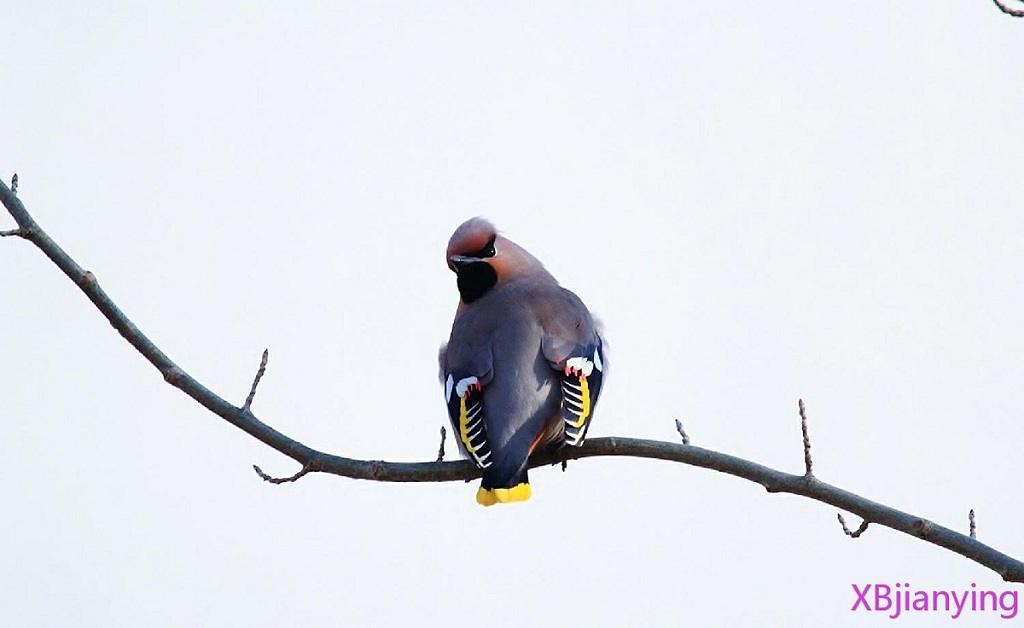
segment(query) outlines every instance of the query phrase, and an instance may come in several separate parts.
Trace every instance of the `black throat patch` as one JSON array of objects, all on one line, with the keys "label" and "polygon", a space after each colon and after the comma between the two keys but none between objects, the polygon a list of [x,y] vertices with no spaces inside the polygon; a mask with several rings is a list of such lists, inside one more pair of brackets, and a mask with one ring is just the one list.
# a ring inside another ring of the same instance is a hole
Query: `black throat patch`
[{"label": "black throat patch", "polygon": [[457,271],[457,285],[463,302],[467,304],[476,301],[497,284],[497,274],[493,267],[485,261],[478,261],[459,267]]}]

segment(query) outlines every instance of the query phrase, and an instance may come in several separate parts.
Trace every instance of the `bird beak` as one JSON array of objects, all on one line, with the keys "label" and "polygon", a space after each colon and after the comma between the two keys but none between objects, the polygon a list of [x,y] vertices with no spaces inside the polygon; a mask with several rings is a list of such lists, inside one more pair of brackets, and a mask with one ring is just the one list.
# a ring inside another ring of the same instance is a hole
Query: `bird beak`
[{"label": "bird beak", "polygon": [[449,265],[453,271],[458,272],[463,267],[475,263],[484,261],[481,258],[461,255],[454,255],[449,258]]}]

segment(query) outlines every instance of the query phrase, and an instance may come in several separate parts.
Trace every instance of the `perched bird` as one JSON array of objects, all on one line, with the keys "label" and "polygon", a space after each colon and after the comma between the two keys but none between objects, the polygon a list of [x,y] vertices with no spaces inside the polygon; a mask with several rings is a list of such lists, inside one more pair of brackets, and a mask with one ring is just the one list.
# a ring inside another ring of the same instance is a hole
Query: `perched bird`
[{"label": "perched bird", "polygon": [[539,448],[582,445],[601,389],[605,365],[603,341],[592,314],[574,293],[562,287],[534,256],[497,232],[493,224],[482,218],[472,218],[458,227],[450,239],[446,253],[447,266],[456,273],[460,299],[448,344],[441,347],[439,361],[445,399],[460,449],[484,471],[476,499],[481,505],[528,500],[531,494],[527,473],[528,456]]}]

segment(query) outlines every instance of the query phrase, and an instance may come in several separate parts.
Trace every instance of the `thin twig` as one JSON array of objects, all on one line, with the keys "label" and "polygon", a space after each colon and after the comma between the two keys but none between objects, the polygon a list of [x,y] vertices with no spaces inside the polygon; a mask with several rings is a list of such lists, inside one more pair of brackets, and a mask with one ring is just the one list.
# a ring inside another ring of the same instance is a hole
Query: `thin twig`
[{"label": "thin twig", "polygon": [[676,419],[675,422],[676,429],[680,436],[682,440],[682,445],[690,445],[690,439],[687,433],[686,433],[680,420]]},{"label": "thin twig", "polygon": [[1004,13],[1011,16],[1020,18],[1024,16],[1024,9],[1014,9],[1004,4],[999,0],[993,0],[997,7]]},{"label": "thin twig", "polygon": [[291,476],[282,478],[273,477],[263,472],[259,466],[253,464],[253,467],[258,476],[262,478],[263,480],[272,484],[280,484],[294,482],[301,478],[311,471],[310,466],[306,465],[301,468],[299,472]]},{"label": "thin twig", "polygon": [[441,462],[444,460],[445,454],[446,428],[443,424],[440,429],[440,443],[437,456],[436,462]]},{"label": "thin twig", "polygon": [[[294,481],[311,472],[323,472],[351,478],[391,482],[423,482],[464,481],[480,477],[481,472],[470,461],[403,463],[352,459],[320,452],[285,435],[262,422],[251,412],[231,404],[207,388],[178,366],[146,336],[116,305],[91,274],[85,271],[43,231],[8,187],[0,180],[0,199],[17,223],[24,238],[30,241],[58,266],[105,316],[113,327],[174,386],[212,412],[270,447],[299,462],[303,468],[295,475],[280,481]],[[961,533],[820,481],[808,482],[806,476],[785,473],[738,457],[697,446],[630,438],[605,437],[588,440],[582,446],[544,452],[529,458],[529,468],[596,456],[627,456],[673,461],[737,476],[762,485],[771,493],[789,493],[817,500],[876,523],[948,549],[995,571],[1006,581],[1024,582],[1024,563]],[[279,478],[272,478],[256,468],[259,476],[271,482]]]},{"label": "thin twig", "polygon": [[265,349],[262,355],[261,361],[256,374],[249,393],[242,407],[243,411],[246,411],[250,409],[256,393],[257,387],[265,373],[268,361],[269,353],[268,349]]},{"label": "thin twig", "polygon": [[13,173],[11,184],[11,189],[12,193],[16,195],[18,190],[19,177],[17,173]]},{"label": "thin twig", "polygon": [[969,537],[972,539],[976,539],[976,518],[974,509],[970,509],[969,514]]},{"label": "thin twig", "polygon": [[860,526],[854,531],[852,531],[848,528],[845,519],[840,512],[837,516],[840,523],[845,534],[851,538],[855,539],[861,536],[868,528],[869,524],[868,520],[863,520]]},{"label": "thin twig", "polygon": [[25,237],[25,232],[21,229],[15,229],[9,230],[0,231],[0,237],[11,237],[15,236],[20,237]]},{"label": "thin twig", "polygon": [[808,429],[808,423],[805,410],[805,405],[803,400],[799,398],[798,403],[799,412],[801,419],[801,426],[805,467],[805,475],[809,477],[813,476],[813,463],[811,455],[811,447]]}]

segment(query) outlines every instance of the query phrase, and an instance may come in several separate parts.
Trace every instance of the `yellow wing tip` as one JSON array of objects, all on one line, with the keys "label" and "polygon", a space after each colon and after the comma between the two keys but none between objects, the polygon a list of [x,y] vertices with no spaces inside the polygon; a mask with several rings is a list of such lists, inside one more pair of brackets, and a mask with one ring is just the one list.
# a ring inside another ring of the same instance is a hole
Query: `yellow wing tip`
[{"label": "yellow wing tip", "polygon": [[520,502],[529,500],[532,494],[531,486],[527,483],[521,483],[514,487],[510,488],[486,489],[481,486],[478,490],[476,497],[476,502],[484,506],[491,506],[497,503],[507,503]]}]

